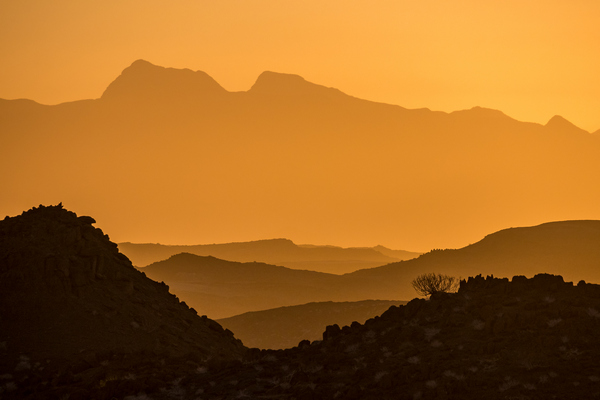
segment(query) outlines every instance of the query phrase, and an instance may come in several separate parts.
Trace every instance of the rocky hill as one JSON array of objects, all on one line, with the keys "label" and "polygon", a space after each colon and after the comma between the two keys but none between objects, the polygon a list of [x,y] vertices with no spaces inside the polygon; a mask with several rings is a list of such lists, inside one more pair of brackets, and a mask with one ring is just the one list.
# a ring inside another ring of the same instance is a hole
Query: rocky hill
[{"label": "rocky hill", "polygon": [[94,219],[87,216],[80,217],[59,205],[34,208],[16,217],[6,217],[0,224],[0,374],[6,391],[14,387],[24,396],[26,387],[13,378],[12,374],[22,372],[32,379],[51,371],[67,370],[71,373],[85,371],[87,382],[98,382],[106,377],[107,366],[123,365],[123,358],[155,360],[162,358],[190,357],[195,358],[238,358],[245,350],[242,344],[216,322],[201,316],[171,293],[165,284],[153,281],[137,270],[100,229],[94,227]]},{"label": "rocky hill", "polygon": [[236,338],[241,339],[245,346],[266,349],[282,349],[295,347],[301,340],[308,340],[313,341],[321,338],[323,328],[328,325],[337,324],[341,326],[349,325],[353,322],[363,323],[367,320],[381,314],[393,305],[406,304],[402,301],[378,300],[366,300],[354,302],[318,302],[245,313],[232,317],[216,320],[224,327],[234,332]]},{"label": "rocky hill", "polygon": [[[331,325],[324,330],[322,340],[300,342],[297,347],[286,350],[250,350],[238,360],[160,359],[139,360],[96,381],[90,381],[85,369],[54,372],[50,377],[42,371],[26,369],[29,361],[26,357],[9,373],[2,375],[5,398],[52,398],[47,393],[60,393],[64,398],[135,399],[226,399],[249,398],[290,399],[559,399],[591,399],[600,397],[600,350],[597,333],[600,328],[600,285],[566,282],[559,276],[540,274],[530,279],[516,275],[512,280],[478,276],[462,282],[458,293],[434,295],[430,300],[416,299],[405,305],[393,306],[379,317],[342,327]],[[103,364],[98,368],[107,370],[111,364]]]},{"label": "rocky hill", "polygon": [[[531,279],[516,275],[512,280],[478,276],[462,282],[458,293],[434,295],[430,300],[416,299],[404,306],[392,307],[379,317],[341,328],[335,325],[328,326],[324,333],[322,342],[302,343],[292,350],[256,352],[254,359],[241,366],[236,375],[239,382],[248,381],[240,390],[250,397],[268,393],[274,397],[368,399],[585,399],[600,398],[600,353],[597,331],[600,327],[600,285],[566,282],[559,276],[540,274]],[[219,392],[218,388],[206,390],[210,394]]]}]

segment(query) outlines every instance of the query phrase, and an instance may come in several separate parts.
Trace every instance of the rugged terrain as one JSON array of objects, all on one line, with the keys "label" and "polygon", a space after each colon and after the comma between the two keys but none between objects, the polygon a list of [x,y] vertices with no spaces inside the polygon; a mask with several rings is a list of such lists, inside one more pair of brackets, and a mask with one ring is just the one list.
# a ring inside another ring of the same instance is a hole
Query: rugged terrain
[{"label": "rugged terrain", "polygon": [[0,396],[4,399],[225,399],[248,398],[292,399],[600,399],[600,349],[598,345],[600,324],[600,286],[580,281],[575,284],[555,275],[539,274],[532,278],[516,275],[512,280],[478,276],[463,280],[457,293],[440,293],[427,299],[415,299],[404,305],[391,307],[380,316],[346,326],[330,325],[324,328],[322,340],[303,341],[290,350],[246,349],[215,322],[198,316],[167,291],[165,286],[143,277],[94,224],[91,217],[80,217],[57,206],[36,208],[0,222],[1,301],[0,350]]}]

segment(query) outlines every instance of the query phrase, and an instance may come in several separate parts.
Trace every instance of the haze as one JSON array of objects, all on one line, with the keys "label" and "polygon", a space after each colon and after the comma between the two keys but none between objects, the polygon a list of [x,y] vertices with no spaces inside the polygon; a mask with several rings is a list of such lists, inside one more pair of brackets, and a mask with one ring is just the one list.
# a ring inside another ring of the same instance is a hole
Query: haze
[{"label": "haze", "polygon": [[414,108],[426,107],[447,112],[479,106],[498,109],[519,120],[544,123],[557,113],[589,132],[600,130],[600,53],[597,48],[600,41],[600,2],[587,0],[565,1],[396,1],[211,1],[131,1],[24,0],[0,2],[0,99],[26,98],[47,104],[99,97],[118,71],[137,59],[145,59],[159,65],[205,71],[229,91],[248,90],[260,72],[267,70],[299,74],[309,81],[337,88],[356,97]]},{"label": "haze", "polygon": [[30,102],[0,102],[0,188],[0,215],[14,215],[39,204],[63,204],[81,214],[93,215],[114,241],[196,244],[287,238],[299,243],[386,247],[415,251],[463,247],[501,229],[567,219],[600,219],[600,156],[600,103],[599,2],[428,2],[287,2],[123,1],[119,2],[27,1],[0,4],[0,99],[30,99],[43,104],[72,103],[46,108]]}]

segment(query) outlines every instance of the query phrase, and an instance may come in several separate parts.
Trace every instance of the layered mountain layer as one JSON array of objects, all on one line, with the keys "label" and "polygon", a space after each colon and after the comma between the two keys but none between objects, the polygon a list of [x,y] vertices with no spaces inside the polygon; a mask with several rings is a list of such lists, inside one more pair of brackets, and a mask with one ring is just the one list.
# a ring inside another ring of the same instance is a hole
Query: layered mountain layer
[{"label": "layered mountain layer", "polygon": [[112,83],[100,99],[45,106],[27,100],[0,101],[0,169],[11,172],[0,176],[0,186],[5,192],[19,194],[0,198],[0,211],[11,215],[40,202],[56,204],[61,201],[93,213],[120,241],[174,243],[212,243],[253,240],[257,238],[284,237],[308,243],[379,243],[412,250],[428,250],[433,247],[456,248],[472,243],[484,234],[509,226],[525,226],[553,220],[599,218],[600,188],[600,136],[587,133],[558,116],[545,125],[517,121],[499,111],[482,108],[446,113],[423,109],[415,110],[357,99],[334,89],[310,83],[298,76],[265,72],[247,92],[228,92],[205,73],[159,67],[137,60]]},{"label": "layered mountain layer", "polygon": [[291,268],[339,274],[352,272],[359,269],[370,268],[417,257],[420,253],[398,250],[393,250],[380,246],[372,248],[344,248],[332,246],[298,245],[287,239],[272,239],[248,242],[182,246],[141,243],[119,243],[119,249],[138,267],[144,267],[152,263],[164,260],[179,253],[187,253],[204,256],[211,256],[229,261],[244,262],[257,261]]},{"label": "layered mountain layer", "polygon": [[456,250],[434,250],[417,258],[340,275],[298,270],[261,263],[239,263],[186,253],[182,253],[140,269],[153,279],[166,282],[179,296],[199,312],[213,318],[225,318],[251,311],[303,304],[310,302],[378,300],[409,300],[417,295],[410,282],[420,274],[432,272],[442,273],[463,278],[481,273],[502,277],[509,277],[519,274],[530,277],[545,272],[564,275],[567,279],[600,282],[600,272],[597,267],[600,263],[600,221],[562,221],[543,224],[538,226],[506,229],[489,235],[475,244]]}]

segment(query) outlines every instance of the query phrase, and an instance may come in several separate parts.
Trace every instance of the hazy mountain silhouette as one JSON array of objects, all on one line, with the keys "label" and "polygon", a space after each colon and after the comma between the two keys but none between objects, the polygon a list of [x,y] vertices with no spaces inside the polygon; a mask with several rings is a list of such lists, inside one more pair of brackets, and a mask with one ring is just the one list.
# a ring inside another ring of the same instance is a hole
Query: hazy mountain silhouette
[{"label": "hazy mountain silhouette", "polygon": [[420,253],[397,250],[391,250],[381,246],[374,248],[344,248],[332,246],[298,245],[287,239],[272,239],[247,242],[184,246],[151,244],[120,243],[119,248],[137,267],[143,267],[155,262],[167,259],[171,256],[183,252],[205,256],[213,256],[224,260],[242,262],[262,262],[291,268],[339,274],[346,273],[365,268],[369,268],[417,257]]},{"label": "hazy mountain silhouette", "polygon": [[561,116],[560,115],[556,115],[551,118],[545,126],[546,128],[555,132],[571,132],[575,134],[579,133],[580,134],[587,134],[588,132],[576,126]]},{"label": "hazy mountain silhouette", "polygon": [[407,300],[417,296],[410,283],[418,275],[427,272],[438,272],[460,277],[474,276],[480,273],[503,277],[510,277],[518,274],[531,276],[544,271],[565,276],[572,280],[582,279],[591,282],[600,282],[600,246],[600,221],[564,221],[544,224],[532,227],[506,229],[487,236],[475,244],[456,250],[435,250],[414,259],[339,275],[296,270],[259,263],[237,263],[189,254],[180,254],[140,269],[153,279],[166,282],[177,295],[201,313],[213,318],[224,318],[247,312],[314,302],[331,301],[357,301],[370,299],[389,300]]},{"label": "hazy mountain silhouette", "polygon": [[[133,360],[141,354],[146,358],[152,353],[155,357],[240,357],[245,350],[242,344],[216,322],[200,316],[170,293],[167,286],[150,280],[137,270],[100,229],[93,227],[94,219],[87,216],[79,216],[58,206],[34,208],[17,216],[0,220],[0,375],[22,370],[34,375],[46,368],[54,371],[66,368],[82,371],[102,362],[111,363],[113,367],[127,363],[123,357]],[[96,384],[105,377],[87,376]]]},{"label": "hazy mountain silhouette", "polygon": [[600,246],[600,221],[589,221],[566,221],[546,223],[538,226],[506,229],[489,235],[475,244],[456,250],[434,250],[415,259],[371,269],[357,271],[348,276],[361,276],[372,283],[377,282],[381,285],[384,292],[395,290],[405,293],[411,292],[410,281],[420,273],[431,271],[465,277],[480,274],[509,277],[519,274],[529,276],[544,272],[554,274],[559,274],[572,281],[580,279],[595,283],[600,282]]},{"label": "hazy mountain silhouette", "polygon": [[[542,221],[597,217],[600,200],[600,136],[586,133],[558,116],[545,125],[519,122],[498,111],[478,107],[451,113],[415,110],[358,99],[336,90],[308,82],[298,76],[265,71],[248,92],[228,92],[205,73],[159,67],[140,60],[132,64],[110,85],[100,99],[46,106],[23,100],[0,100],[1,168],[12,173],[0,176],[0,185],[6,193],[21,193],[0,199],[0,208],[8,214],[22,210],[24,202],[80,201],[82,196],[120,237],[170,238],[164,242],[175,243],[201,236],[198,232],[213,232],[224,238],[224,232],[239,232],[240,237],[273,237],[279,231],[290,237],[335,237],[341,243],[364,239],[400,243],[413,239],[419,246],[407,244],[410,249],[428,249],[424,243],[468,243],[481,234],[509,225],[520,226]],[[153,215],[165,210],[170,214],[158,223]]]},{"label": "hazy mountain silhouette", "polygon": [[407,303],[399,301],[387,301],[368,300],[356,302],[315,302],[301,305],[284,307],[261,311],[250,312],[228,318],[217,320],[222,326],[234,332],[236,337],[241,340],[245,346],[266,349],[282,349],[295,347],[303,340],[315,341],[321,340],[323,331],[326,326],[336,324],[340,326],[350,325],[354,322],[362,324],[367,320],[381,314],[391,307]]},{"label": "hazy mountain silhouette", "polygon": [[338,275],[329,274],[311,271],[297,270],[261,263],[244,263],[221,260],[210,256],[199,256],[187,253],[181,253],[164,260],[139,269],[145,273],[149,278],[167,283],[173,292],[201,314],[205,314],[213,318],[229,317],[251,311],[262,310],[285,306],[297,305],[317,301],[342,301],[372,298],[373,291],[362,292],[356,284],[351,287]]},{"label": "hazy mountain silhouette", "polygon": [[161,102],[180,101],[194,101],[207,96],[214,96],[227,93],[214,79],[204,72],[200,71],[194,72],[188,69],[158,68],[145,60],[137,60],[129,67],[125,69],[117,79],[110,84],[100,98],[105,101],[115,101],[120,102],[127,101],[138,102],[157,101]]}]

